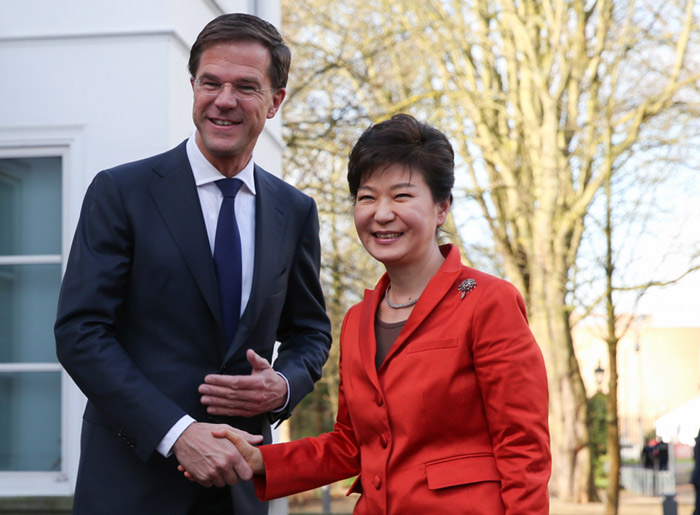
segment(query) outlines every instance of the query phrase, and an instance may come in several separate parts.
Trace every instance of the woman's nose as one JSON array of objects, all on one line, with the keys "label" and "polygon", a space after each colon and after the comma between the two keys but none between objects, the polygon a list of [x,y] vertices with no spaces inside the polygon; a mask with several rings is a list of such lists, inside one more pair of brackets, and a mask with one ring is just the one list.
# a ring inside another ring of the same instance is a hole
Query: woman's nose
[{"label": "woman's nose", "polygon": [[386,201],[379,201],[377,204],[374,216],[375,220],[380,223],[385,223],[393,220],[395,216],[392,204]]}]

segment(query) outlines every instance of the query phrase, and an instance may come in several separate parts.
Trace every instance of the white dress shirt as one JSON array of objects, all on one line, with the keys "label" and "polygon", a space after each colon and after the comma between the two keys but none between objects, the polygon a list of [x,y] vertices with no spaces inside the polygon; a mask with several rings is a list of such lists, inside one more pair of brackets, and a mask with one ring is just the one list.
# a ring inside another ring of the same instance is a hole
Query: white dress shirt
[{"label": "white dress shirt", "polygon": [[[235,206],[236,220],[238,225],[241,241],[242,275],[241,304],[241,314],[243,313],[250,297],[253,275],[255,252],[255,200],[254,161],[252,157],[245,167],[234,176],[244,183],[236,195]],[[195,139],[195,131],[186,143],[186,151],[194,177],[212,254],[213,256],[218,216],[223,199],[223,195],[215,182],[225,177],[208,161],[199,148]],[[195,421],[191,416],[185,415],[168,431],[157,447],[158,452],[167,457],[172,453],[172,446],[186,428]],[[289,383],[283,375],[278,373],[287,383],[287,399],[289,399]],[[279,411],[287,408],[285,404]]]},{"label": "white dress shirt", "polygon": [[[254,162],[252,157],[244,168],[234,176],[244,183],[236,195],[235,204],[235,213],[241,241],[242,275],[241,302],[241,314],[243,313],[249,299],[252,285],[255,244],[255,197]],[[215,182],[225,178],[204,156],[196,143],[194,134],[187,142],[187,153],[194,177],[208,235],[211,250],[213,256],[219,211],[223,200],[223,195]]]}]

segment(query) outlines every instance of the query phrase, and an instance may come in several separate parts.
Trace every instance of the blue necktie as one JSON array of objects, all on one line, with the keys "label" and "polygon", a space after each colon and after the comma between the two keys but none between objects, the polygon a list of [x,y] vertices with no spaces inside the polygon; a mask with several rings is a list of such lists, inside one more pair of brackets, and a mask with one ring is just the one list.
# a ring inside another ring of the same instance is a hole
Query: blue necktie
[{"label": "blue necktie", "polygon": [[230,345],[235,335],[240,315],[242,273],[240,236],[235,214],[235,197],[243,183],[238,179],[230,178],[216,181],[224,197],[220,208],[215,239],[214,252],[214,261],[219,290],[226,347]]}]

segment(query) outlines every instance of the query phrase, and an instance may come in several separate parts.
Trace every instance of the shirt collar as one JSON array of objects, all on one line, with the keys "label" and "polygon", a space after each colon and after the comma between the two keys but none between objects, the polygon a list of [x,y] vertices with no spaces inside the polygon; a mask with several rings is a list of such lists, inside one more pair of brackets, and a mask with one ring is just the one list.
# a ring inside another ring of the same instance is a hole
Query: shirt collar
[{"label": "shirt collar", "polygon": [[[209,162],[199,148],[195,140],[196,130],[188,140],[186,146],[186,151],[193,173],[197,188],[211,182],[212,183],[225,177]],[[251,158],[243,169],[234,176],[241,180],[251,194],[255,195],[254,166],[254,160],[251,155]]]}]

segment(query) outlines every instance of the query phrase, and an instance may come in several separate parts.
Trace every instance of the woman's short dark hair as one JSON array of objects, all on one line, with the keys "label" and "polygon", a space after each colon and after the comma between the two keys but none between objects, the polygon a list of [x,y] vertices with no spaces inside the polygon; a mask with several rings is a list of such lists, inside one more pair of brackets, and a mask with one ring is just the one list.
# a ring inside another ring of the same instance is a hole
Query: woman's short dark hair
[{"label": "woman's short dark hair", "polygon": [[360,137],[350,153],[347,178],[352,199],[356,199],[358,189],[362,181],[378,171],[380,172],[395,164],[406,166],[411,172],[419,171],[430,189],[434,201],[452,200],[452,190],[454,183],[454,154],[451,144],[445,135],[434,127],[419,121],[407,114],[397,114],[386,120],[369,127]]},{"label": "woman's short dark hair", "polygon": [[191,77],[196,77],[202,53],[210,46],[221,43],[244,41],[251,41],[260,43],[269,50],[271,58],[268,73],[273,88],[277,89],[286,87],[291,58],[291,52],[284,42],[282,36],[272,24],[256,16],[242,13],[234,13],[219,16],[207,24],[201,31],[191,49],[188,67]]}]

